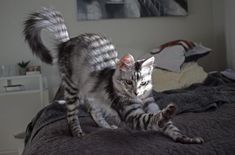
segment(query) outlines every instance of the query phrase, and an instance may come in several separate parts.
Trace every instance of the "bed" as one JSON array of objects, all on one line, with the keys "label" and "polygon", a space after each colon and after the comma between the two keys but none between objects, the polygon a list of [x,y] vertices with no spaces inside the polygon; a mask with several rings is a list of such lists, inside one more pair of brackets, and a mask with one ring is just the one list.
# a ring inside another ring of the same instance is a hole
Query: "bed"
[{"label": "bed", "polygon": [[194,84],[189,87],[182,89],[177,89],[160,92],[153,92],[155,99],[161,108],[165,107],[169,102],[173,101],[177,107],[177,112],[172,121],[185,133],[190,136],[200,136],[204,138],[205,144],[185,144],[177,143],[159,133],[152,131],[137,131],[126,128],[108,129],[99,128],[94,122],[86,111],[81,108],[79,115],[82,127],[87,134],[82,138],[72,137],[68,128],[65,116],[65,106],[55,101],[62,98],[62,89],[58,92],[53,103],[41,110],[29,124],[27,128],[25,142],[24,155],[35,155],[39,154],[54,155],[78,155],[95,154],[100,155],[121,154],[125,155],[138,154],[178,155],[188,154],[191,155],[201,154],[199,155],[231,155],[235,154],[235,81],[219,72],[215,72],[208,75],[203,83]]}]

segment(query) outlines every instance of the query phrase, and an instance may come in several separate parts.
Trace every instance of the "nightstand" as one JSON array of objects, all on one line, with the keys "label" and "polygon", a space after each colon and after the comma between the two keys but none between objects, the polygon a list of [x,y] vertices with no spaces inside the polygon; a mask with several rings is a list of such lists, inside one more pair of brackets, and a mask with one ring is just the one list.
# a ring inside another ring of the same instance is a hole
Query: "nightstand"
[{"label": "nightstand", "polygon": [[36,114],[40,110],[48,104],[49,104],[48,97],[48,91],[45,85],[46,79],[40,74],[35,75],[25,75],[21,76],[1,77],[0,80],[0,121],[1,125],[0,132],[0,154],[4,152],[5,153],[12,153],[17,152],[17,147],[13,135],[20,132],[25,131],[27,125]]}]

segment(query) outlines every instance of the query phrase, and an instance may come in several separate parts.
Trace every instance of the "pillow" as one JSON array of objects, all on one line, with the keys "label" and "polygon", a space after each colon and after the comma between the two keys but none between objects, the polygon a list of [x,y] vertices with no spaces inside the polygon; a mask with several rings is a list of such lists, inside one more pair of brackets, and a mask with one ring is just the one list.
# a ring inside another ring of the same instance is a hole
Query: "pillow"
[{"label": "pillow", "polygon": [[164,70],[160,69],[154,69],[153,74],[153,89],[157,91],[157,92],[161,92],[167,90],[178,89],[187,87],[195,83],[200,83],[204,81],[206,79],[207,75],[207,74],[201,66],[196,62],[191,62],[183,64],[181,71],[178,73]]},{"label": "pillow", "polygon": [[150,53],[155,57],[155,68],[160,68],[175,72],[180,72],[181,70],[182,65],[186,62],[196,61],[200,58],[208,54],[208,53],[212,50],[200,44],[198,44],[194,42],[183,40],[176,40],[164,44],[157,48],[152,50]]},{"label": "pillow", "polygon": [[154,55],[155,59],[154,68],[159,68],[164,69],[175,72],[180,72],[182,64],[185,62],[185,58],[184,53],[185,53],[183,47],[179,45],[175,45],[177,46],[173,46],[162,49],[161,52],[158,53]]}]

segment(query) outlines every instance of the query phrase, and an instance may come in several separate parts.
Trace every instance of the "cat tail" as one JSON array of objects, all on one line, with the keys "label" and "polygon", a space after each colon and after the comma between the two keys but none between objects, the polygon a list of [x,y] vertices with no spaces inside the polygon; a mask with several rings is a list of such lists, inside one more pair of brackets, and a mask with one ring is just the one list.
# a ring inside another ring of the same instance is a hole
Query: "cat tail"
[{"label": "cat tail", "polygon": [[23,31],[25,39],[28,43],[33,53],[37,56],[44,62],[49,64],[53,64],[58,61],[57,60],[57,55],[58,55],[57,51],[50,51],[43,43],[41,36],[41,30],[45,29],[48,30],[54,34],[56,39],[59,43],[62,43],[67,41],[70,39],[69,36],[66,25],[65,26],[64,20],[60,12],[56,11],[55,9],[49,8],[42,8],[41,10],[33,13],[29,15],[28,19],[24,22],[24,31]]}]

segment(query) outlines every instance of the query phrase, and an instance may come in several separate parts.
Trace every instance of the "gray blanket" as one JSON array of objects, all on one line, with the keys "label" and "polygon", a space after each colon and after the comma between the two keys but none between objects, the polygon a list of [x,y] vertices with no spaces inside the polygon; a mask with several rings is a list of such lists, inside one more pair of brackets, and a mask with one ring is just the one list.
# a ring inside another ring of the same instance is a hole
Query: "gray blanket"
[{"label": "gray blanket", "polygon": [[124,128],[112,130],[99,128],[86,113],[81,113],[80,118],[82,127],[87,134],[82,138],[71,137],[65,117],[65,107],[56,103],[50,105],[41,111],[32,121],[29,125],[27,131],[26,145],[23,154],[27,155],[48,154],[62,155],[65,154],[71,155],[84,154],[99,154],[103,155],[108,154],[158,154],[163,155],[202,154],[208,155],[213,154],[235,154],[235,120],[234,122],[235,116],[234,81],[230,80],[219,74],[215,74],[209,76],[203,84],[197,84],[186,89],[170,91],[162,93],[154,93],[156,101],[163,107],[171,101],[176,103],[178,109],[177,114],[173,119],[173,121],[182,131],[184,133],[191,136],[201,136],[205,139],[205,143],[201,145],[189,145],[176,143],[161,134],[151,131],[142,132],[140,131],[135,131]]},{"label": "gray blanket", "polygon": [[205,81],[201,84],[195,84],[185,89],[182,89],[166,91],[162,93],[153,92],[154,94],[155,99],[159,106],[162,108],[166,107],[170,102],[174,102],[177,106],[177,114],[181,113],[190,112],[199,112],[216,109],[217,108],[223,104],[228,103],[235,103],[235,82],[231,79],[229,79],[223,75],[219,73],[212,73],[214,74],[209,74],[209,75]]}]

